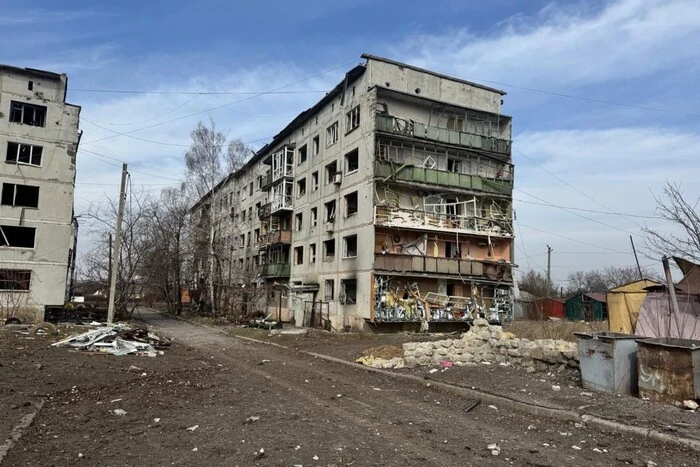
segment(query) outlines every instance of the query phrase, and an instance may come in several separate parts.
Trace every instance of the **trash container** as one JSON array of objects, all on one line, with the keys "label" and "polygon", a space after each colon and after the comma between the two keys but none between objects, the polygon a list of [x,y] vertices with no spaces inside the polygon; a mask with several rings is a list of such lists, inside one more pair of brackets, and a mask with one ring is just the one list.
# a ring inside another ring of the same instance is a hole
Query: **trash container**
[{"label": "trash container", "polygon": [[696,340],[664,337],[666,338],[651,338],[638,341],[638,365],[639,377],[638,381],[640,396],[661,402],[669,402],[700,399],[700,340]]},{"label": "trash container", "polygon": [[577,332],[579,362],[582,378],[582,383],[585,388],[617,394],[636,395],[638,390],[637,365],[637,340],[641,336],[614,332]]}]

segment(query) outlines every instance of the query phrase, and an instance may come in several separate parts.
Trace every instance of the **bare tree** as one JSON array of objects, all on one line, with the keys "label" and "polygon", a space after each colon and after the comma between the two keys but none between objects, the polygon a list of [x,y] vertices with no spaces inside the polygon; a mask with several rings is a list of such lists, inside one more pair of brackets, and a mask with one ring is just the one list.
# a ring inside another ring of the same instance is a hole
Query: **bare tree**
[{"label": "bare tree", "polygon": [[22,270],[12,270],[6,269],[0,271],[0,315],[2,322],[11,321],[17,318],[17,314],[27,306],[31,272]]},{"label": "bare tree", "polygon": [[519,280],[518,283],[520,290],[525,291],[536,297],[550,297],[556,295],[556,290],[553,286],[547,279],[546,275],[538,271],[532,270],[527,270]]},{"label": "bare tree", "polygon": [[[621,267],[609,266],[605,268],[587,271],[576,271],[568,274],[567,279],[568,281],[567,294],[574,294],[587,292],[600,293],[605,293],[611,289],[640,279],[639,271],[636,266],[625,266]],[[658,279],[658,274],[648,269],[642,269],[642,277],[649,279]]]},{"label": "bare tree", "polygon": [[656,215],[668,222],[668,231],[647,227],[643,228],[646,235],[646,244],[649,256],[658,259],[661,255],[674,256],[688,259],[694,262],[700,262],[700,216],[696,210],[700,199],[694,201],[686,199],[679,184],[667,182],[664,188],[662,197],[655,197],[656,205]]}]

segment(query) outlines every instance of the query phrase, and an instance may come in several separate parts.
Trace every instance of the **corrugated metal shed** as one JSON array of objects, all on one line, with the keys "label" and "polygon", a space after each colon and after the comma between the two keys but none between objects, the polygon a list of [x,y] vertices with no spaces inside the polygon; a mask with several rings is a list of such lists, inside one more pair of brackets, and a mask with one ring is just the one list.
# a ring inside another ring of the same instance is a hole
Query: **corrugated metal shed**
[{"label": "corrugated metal shed", "polygon": [[607,319],[607,307],[605,295],[600,293],[581,293],[571,297],[566,302],[565,308],[566,310],[566,318],[569,320],[574,320],[595,321]]},{"label": "corrugated metal shed", "polygon": [[565,316],[565,300],[551,297],[536,299],[533,304],[535,312],[537,316],[563,319]]},{"label": "corrugated metal shed", "polygon": [[647,287],[656,286],[660,285],[659,283],[648,279],[644,279],[630,282],[614,288],[609,291],[607,295],[607,300],[609,327],[609,331],[631,334],[633,333],[636,325],[639,311],[647,296],[648,292]]}]

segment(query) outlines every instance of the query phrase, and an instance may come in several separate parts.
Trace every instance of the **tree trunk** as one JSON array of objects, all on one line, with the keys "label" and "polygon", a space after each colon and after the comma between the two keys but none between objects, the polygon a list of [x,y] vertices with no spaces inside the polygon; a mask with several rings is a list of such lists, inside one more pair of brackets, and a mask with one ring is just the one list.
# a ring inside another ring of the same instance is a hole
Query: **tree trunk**
[{"label": "tree trunk", "polygon": [[212,200],[212,213],[210,223],[209,253],[209,296],[211,303],[212,316],[216,317],[215,295],[214,280],[215,267],[214,248],[215,226],[214,212],[215,208],[215,197]]}]

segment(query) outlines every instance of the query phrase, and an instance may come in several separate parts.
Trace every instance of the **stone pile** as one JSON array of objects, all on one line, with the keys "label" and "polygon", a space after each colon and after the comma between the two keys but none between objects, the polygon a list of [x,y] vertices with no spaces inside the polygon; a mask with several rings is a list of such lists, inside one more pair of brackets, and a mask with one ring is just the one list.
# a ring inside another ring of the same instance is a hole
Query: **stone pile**
[{"label": "stone pile", "polygon": [[459,339],[452,339],[436,341],[404,344],[404,366],[410,368],[418,366],[438,365],[445,360],[456,365],[472,365],[484,363],[507,364],[524,367],[528,372],[545,371],[563,366],[578,367],[578,355],[576,343],[559,340],[546,339],[542,340],[533,340],[517,338],[513,334],[504,332],[500,326],[489,325],[485,319],[475,319],[472,328]]}]

